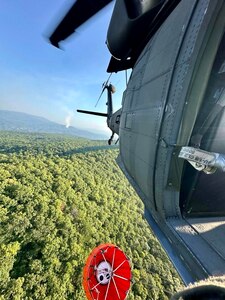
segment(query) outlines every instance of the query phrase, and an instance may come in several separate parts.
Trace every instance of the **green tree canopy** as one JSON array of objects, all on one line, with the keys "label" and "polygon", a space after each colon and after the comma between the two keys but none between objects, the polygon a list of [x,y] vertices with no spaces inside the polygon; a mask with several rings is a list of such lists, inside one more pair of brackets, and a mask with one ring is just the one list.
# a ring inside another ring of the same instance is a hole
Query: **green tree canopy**
[{"label": "green tree canopy", "polygon": [[166,255],[143,217],[143,205],[115,162],[118,152],[117,147],[113,148],[107,147],[103,141],[91,141],[53,135],[0,132],[0,243],[0,299],[69,299],[84,300],[85,296],[82,288],[82,270],[86,259],[93,248],[102,243],[112,243],[116,244],[125,251],[131,260],[133,271],[133,282],[132,289],[128,297],[129,300],[168,299],[169,295],[179,288],[181,282]]}]

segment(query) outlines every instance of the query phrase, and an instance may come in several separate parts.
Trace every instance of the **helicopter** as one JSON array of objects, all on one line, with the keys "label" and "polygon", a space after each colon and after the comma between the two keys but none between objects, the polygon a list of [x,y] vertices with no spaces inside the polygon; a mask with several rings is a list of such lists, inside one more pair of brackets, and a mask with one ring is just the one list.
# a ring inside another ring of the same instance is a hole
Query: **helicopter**
[{"label": "helicopter", "polygon": [[107,113],[95,112],[91,111],[83,110],[78,109],[77,112],[82,113],[100,116],[108,118],[107,119],[107,125],[110,129],[112,132],[112,134],[109,140],[108,139],[108,143],[110,146],[112,142],[115,134],[119,135],[119,125],[120,121],[121,109],[117,110],[114,114],[113,111],[113,109],[112,94],[115,93],[115,87],[111,84],[112,83],[108,84],[109,78],[104,84],[103,82],[102,91],[96,104],[97,105],[105,89],[107,89],[107,104],[106,102],[107,108]]},{"label": "helicopter", "polygon": [[[112,130],[112,135],[118,132],[120,153],[117,162],[145,205],[145,217],[164,248],[185,284],[215,276],[225,276],[225,249],[224,245],[225,227],[225,194],[224,190],[225,174],[225,50],[225,0],[116,0],[108,29],[106,43],[112,56],[107,69],[108,74],[132,68],[132,72],[123,96],[121,109],[113,114],[111,97],[112,87],[107,82],[103,88],[108,90],[108,112],[102,116],[107,117],[107,124]],[[108,0],[77,0],[56,27],[49,38],[50,42],[57,47],[82,24],[112,1]],[[81,111],[85,113],[100,114],[93,112]]]}]

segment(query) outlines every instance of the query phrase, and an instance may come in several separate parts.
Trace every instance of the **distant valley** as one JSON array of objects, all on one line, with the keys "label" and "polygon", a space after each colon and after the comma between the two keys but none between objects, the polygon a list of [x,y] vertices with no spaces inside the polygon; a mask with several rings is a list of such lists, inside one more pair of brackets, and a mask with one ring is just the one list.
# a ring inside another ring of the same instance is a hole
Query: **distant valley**
[{"label": "distant valley", "polygon": [[0,110],[0,130],[3,131],[29,132],[50,133],[54,133],[73,136],[82,137],[89,139],[107,139],[107,136],[99,134],[95,134],[91,132],[85,130],[81,130],[71,126],[67,129],[66,126],[50,121],[45,118],[24,113],[4,110]]}]

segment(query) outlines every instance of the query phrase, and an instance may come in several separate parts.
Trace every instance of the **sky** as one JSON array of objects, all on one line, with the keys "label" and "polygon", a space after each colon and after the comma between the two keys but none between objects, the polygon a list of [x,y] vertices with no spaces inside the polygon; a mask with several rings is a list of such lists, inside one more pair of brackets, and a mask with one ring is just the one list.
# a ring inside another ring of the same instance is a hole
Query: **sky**
[{"label": "sky", "polygon": [[[18,111],[44,117],[52,121],[65,125],[69,122],[74,127],[88,130],[93,132],[110,134],[104,118],[76,113],[76,108],[106,112],[106,92],[102,97],[97,107],[95,105],[101,92],[102,85],[109,75],[106,71],[110,58],[110,54],[105,43],[106,37],[114,2],[108,6],[86,24],[80,27],[73,36],[61,44],[63,51],[51,46],[47,38],[53,30],[58,21],[75,1],[69,0],[1,0],[0,5],[0,35],[1,39],[0,48],[0,109]],[[115,111],[121,107],[122,95],[125,88],[125,71],[111,75],[110,81],[116,88],[116,92],[113,96]]]}]

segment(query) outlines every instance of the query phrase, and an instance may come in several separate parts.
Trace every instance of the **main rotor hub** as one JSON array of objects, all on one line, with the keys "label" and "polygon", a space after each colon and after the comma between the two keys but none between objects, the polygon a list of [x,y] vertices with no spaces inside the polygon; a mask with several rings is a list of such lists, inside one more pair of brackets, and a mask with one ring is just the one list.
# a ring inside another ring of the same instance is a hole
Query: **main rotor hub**
[{"label": "main rotor hub", "polygon": [[97,267],[96,274],[96,278],[99,283],[104,285],[109,283],[110,280],[112,276],[112,268],[110,264],[106,261],[102,261]]},{"label": "main rotor hub", "polygon": [[115,93],[116,91],[115,85],[114,87],[111,83],[109,86],[109,88],[111,93]]}]

